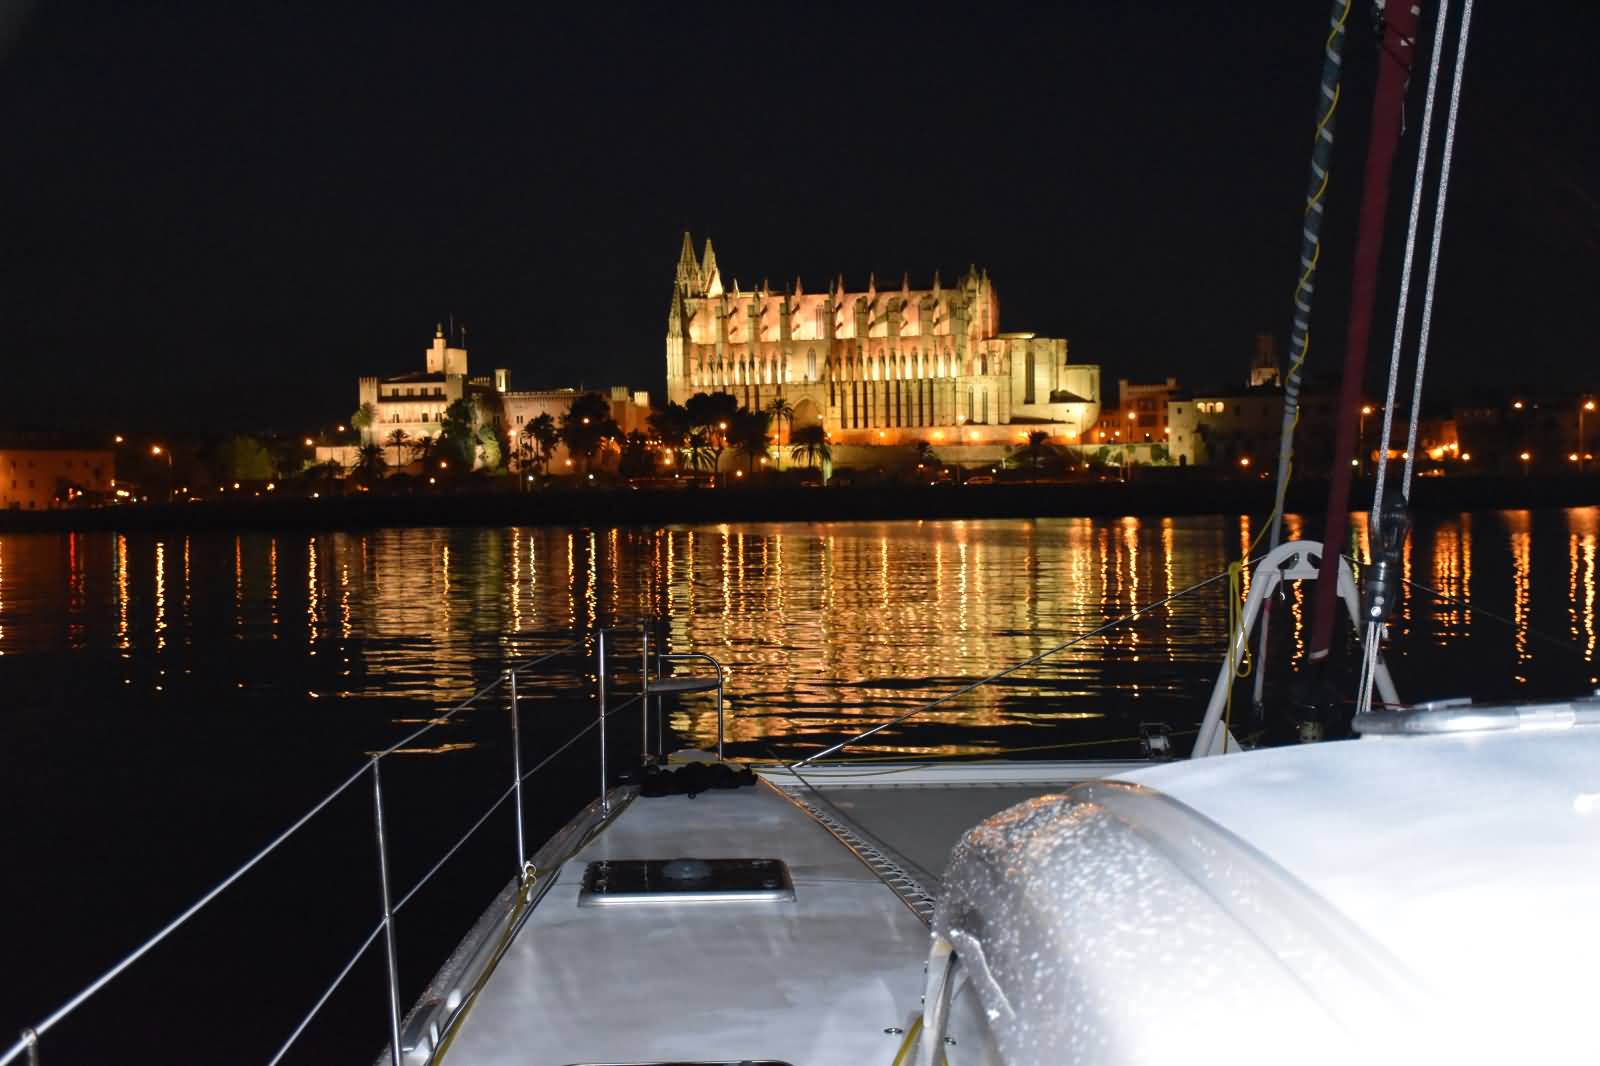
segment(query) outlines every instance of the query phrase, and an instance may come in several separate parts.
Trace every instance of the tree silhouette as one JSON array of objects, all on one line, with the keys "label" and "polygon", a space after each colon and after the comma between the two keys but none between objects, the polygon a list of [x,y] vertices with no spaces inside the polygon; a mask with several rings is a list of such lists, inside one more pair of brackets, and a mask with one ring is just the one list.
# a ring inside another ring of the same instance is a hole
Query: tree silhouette
[{"label": "tree silhouette", "polygon": [[395,461],[394,466],[402,466],[401,453],[406,448],[410,437],[405,430],[397,428],[389,434],[386,440],[387,445],[395,449]]},{"label": "tree silhouette", "polygon": [[620,428],[611,416],[609,403],[600,394],[586,393],[575,398],[562,420],[560,434],[571,455],[583,457],[583,470],[587,473],[593,457],[605,441],[618,441],[622,436]]},{"label": "tree silhouette", "polygon": [[728,430],[728,437],[735,449],[746,456],[748,472],[753,475],[755,459],[766,456],[770,444],[772,415],[766,410],[740,410],[734,416]]},{"label": "tree silhouette", "polygon": [[772,400],[766,409],[779,433],[778,447],[777,452],[779,459],[779,470],[782,465],[782,428],[786,422],[792,432],[792,424],[794,413],[794,408],[784,397],[778,396]]},{"label": "tree silhouette", "polygon": [[526,433],[536,444],[538,450],[542,472],[547,475],[549,463],[556,446],[561,440],[560,432],[553,417],[547,413],[542,413],[528,423]]},{"label": "tree silhouette", "polygon": [[1035,482],[1037,479],[1040,461],[1048,443],[1049,435],[1047,431],[1037,430],[1029,433],[1027,440],[1027,448]]},{"label": "tree silhouette", "polygon": [[358,477],[365,482],[371,483],[381,479],[387,466],[382,446],[374,442],[361,445],[359,449],[355,472]]},{"label": "tree silhouette", "polygon": [[790,455],[796,462],[804,460],[808,468],[814,466],[818,463],[831,460],[831,451],[825,430],[820,424],[801,427],[791,432]]}]

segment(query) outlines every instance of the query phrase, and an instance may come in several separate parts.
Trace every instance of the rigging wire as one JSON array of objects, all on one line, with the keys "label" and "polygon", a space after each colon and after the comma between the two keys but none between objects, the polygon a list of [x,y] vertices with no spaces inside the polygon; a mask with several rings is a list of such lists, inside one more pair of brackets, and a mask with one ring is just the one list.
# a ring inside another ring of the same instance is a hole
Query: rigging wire
[{"label": "rigging wire", "polygon": [[[1369,520],[1374,540],[1380,536],[1380,523],[1385,512],[1384,497],[1395,400],[1397,392],[1418,226],[1423,207],[1428,152],[1433,126],[1433,114],[1449,9],[1449,0],[1441,0],[1432,50],[1405,247],[1382,424],[1382,458],[1377,467],[1374,498]],[[1402,500],[1409,502],[1414,466],[1415,444],[1420,417],[1420,404],[1447,193],[1473,3],[1466,0],[1457,33],[1457,48],[1450,92],[1441,169],[1433,205],[1434,216],[1425,289],[1401,489]],[[1357,691],[1357,716],[1370,712],[1377,659],[1385,625],[1381,618],[1369,618],[1365,627],[1361,670]]]}]

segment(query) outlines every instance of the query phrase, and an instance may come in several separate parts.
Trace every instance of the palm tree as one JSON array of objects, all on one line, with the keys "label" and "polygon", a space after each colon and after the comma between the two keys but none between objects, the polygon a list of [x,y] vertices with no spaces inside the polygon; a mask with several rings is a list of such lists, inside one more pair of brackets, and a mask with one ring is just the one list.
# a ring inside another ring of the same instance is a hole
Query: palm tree
[{"label": "palm tree", "polygon": [[434,436],[425,434],[412,439],[409,446],[413,460],[419,463],[425,471],[437,452],[438,439]]},{"label": "palm tree", "polygon": [[711,469],[714,473],[718,459],[718,451],[712,447],[705,434],[696,432],[690,435],[687,445],[684,449],[684,463],[692,470]]},{"label": "palm tree", "polygon": [[380,479],[387,465],[382,448],[377,442],[360,445],[356,467],[356,473],[362,480],[370,482]]},{"label": "palm tree", "polygon": [[728,435],[736,450],[746,455],[748,472],[753,475],[754,462],[758,456],[763,457],[767,454],[771,436],[770,431],[772,416],[767,410],[740,410],[735,416],[728,431]]},{"label": "palm tree", "polygon": [[553,417],[547,413],[542,413],[529,422],[525,431],[527,435],[536,443],[542,472],[548,475],[548,467],[556,446],[560,439],[560,432]]},{"label": "palm tree", "polygon": [[771,401],[766,410],[779,430],[779,437],[777,453],[779,460],[779,467],[781,471],[782,451],[782,430],[784,422],[788,423],[792,435],[792,424],[794,412],[793,406],[782,396],[778,396]]},{"label": "palm tree", "polygon": [[406,447],[410,439],[405,430],[397,428],[389,434],[386,440],[387,445],[395,449],[395,467],[402,466],[401,453]]},{"label": "palm tree", "polygon": [[790,439],[790,448],[791,456],[795,461],[805,460],[808,468],[820,462],[831,461],[831,451],[825,430],[819,423],[801,427],[791,432]]},{"label": "palm tree", "polygon": [[349,420],[349,424],[360,433],[362,437],[366,437],[368,432],[377,421],[377,411],[375,405],[370,402],[365,402],[353,413]]}]

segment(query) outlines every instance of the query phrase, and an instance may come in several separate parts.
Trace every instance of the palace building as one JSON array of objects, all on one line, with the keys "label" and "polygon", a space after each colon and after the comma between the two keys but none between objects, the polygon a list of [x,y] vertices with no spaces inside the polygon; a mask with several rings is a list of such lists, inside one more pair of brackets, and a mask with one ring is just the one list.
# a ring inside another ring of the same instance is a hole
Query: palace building
[{"label": "palace building", "polygon": [[793,428],[822,423],[836,443],[877,444],[925,440],[966,445],[1013,445],[1036,429],[1073,444],[1100,416],[1100,367],[1069,362],[1068,341],[999,330],[999,301],[987,273],[971,268],[954,286],[945,287],[936,273],[928,289],[911,289],[908,276],[898,287],[880,290],[874,277],[863,291],[848,291],[841,276],[822,293],[807,293],[798,279],[778,294],[765,283],[750,292],[725,285],[710,240],[698,260],[685,233],[667,320],[667,399],[681,404],[697,392],[729,392],[748,408],[764,408],[781,395],[794,409]]}]

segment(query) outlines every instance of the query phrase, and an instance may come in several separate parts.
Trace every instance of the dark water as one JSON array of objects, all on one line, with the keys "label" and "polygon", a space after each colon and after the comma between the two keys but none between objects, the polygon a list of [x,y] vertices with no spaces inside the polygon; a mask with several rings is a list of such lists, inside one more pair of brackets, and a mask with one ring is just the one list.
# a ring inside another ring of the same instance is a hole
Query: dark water
[{"label": "dark water", "polygon": [[[669,618],[671,648],[709,652],[729,666],[729,740],[733,754],[798,757],[1218,573],[1260,532],[1243,518],[1144,518],[719,526],[669,530],[401,529],[345,534],[0,536],[0,854],[12,903],[0,911],[5,957],[0,1034],[37,1020],[226,873],[363,761],[495,677],[506,662],[578,642],[545,679],[524,681],[525,758],[534,761],[594,717],[594,632],[651,614]],[[244,883],[45,1040],[56,1061],[256,1062],[281,1041],[378,917],[370,786],[362,782]],[[1569,695],[1594,686],[1597,509],[1440,515],[1422,520],[1406,552],[1406,578],[1440,590],[1406,598],[1389,661],[1403,697]],[[1027,751],[1035,755],[1131,755],[1141,721],[1192,729],[1214,676],[1226,632],[1225,582],[863,742],[862,757]],[[385,770],[398,889],[410,887],[511,779],[505,704],[496,698],[431,732]],[[504,810],[400,916],[400,956],[408,1000],[515,866],[510,815]],[[380,951],[369,952],[295,1062],[374,1054],[385,1040]],[[541,774],[528,802],[529,836],[542,837],[598,789],[598,765],[584,742]],[[710,701],[691,697],[670,712],[677,741],[706,746],[716,733]],[[1301,648],[1307,603],[1297,589],[1287,600],[1279,646]],[[614,751],[638,746],[638,717],[619,716],[610,731]],[[619,662],[613,688],[633,685]]]}]

